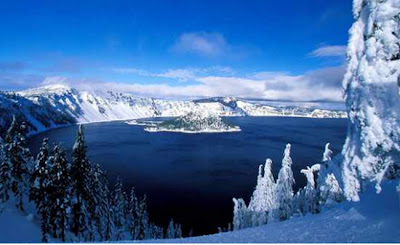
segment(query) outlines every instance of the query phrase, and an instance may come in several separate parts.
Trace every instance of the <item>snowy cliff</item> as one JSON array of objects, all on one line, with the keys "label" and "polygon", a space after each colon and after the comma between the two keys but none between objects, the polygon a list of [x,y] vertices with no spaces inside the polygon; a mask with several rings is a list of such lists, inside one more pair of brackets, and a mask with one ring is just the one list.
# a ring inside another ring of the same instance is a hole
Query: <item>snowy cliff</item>
[{"label": "snowy cliff", "polygon": [[346,113],[340,110],[324,109],[324,105],[289,106],[277,104],[273,106],[260,103],[233,98],[213,98],[201,100],[169,100],[150,98],[139,98],[129,94],[110,91],[106,92],[82,91],[63,85],[51,85],[14,93],[10,92],[0,92],[0,136],[10,124],[14,113],[28,123],[33,132],[42,131],[49,128],[76,123],[85,123],[155,117],[175,117],[182,116],[192,111],[203,111],[215,114],[219,116],[290,116],[313,117],[346,117]]}]

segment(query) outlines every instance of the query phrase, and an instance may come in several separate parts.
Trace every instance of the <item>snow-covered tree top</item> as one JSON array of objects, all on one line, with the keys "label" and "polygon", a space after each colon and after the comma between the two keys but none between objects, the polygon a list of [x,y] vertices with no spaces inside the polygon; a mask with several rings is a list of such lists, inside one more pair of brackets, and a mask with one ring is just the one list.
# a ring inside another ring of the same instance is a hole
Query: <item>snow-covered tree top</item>
[{"label": "snow-covered tree top", "polygon": [[272,164],[272,160],[269,158],[267,158],[265,163],[264,172],[265,173],[271,172]]},{"label": "snow-covered tree top", "polygon": [[325,146],[325,150],[323,154],[322,162],[330,161],[332,159],[331,157],[333,153],[331,149],[330,151],[330,143],[327,143]]},{"label": "snow-covered tree top", "polygon": [[282,166],[286,166],[290,167],[292,164],[292,160],[290,156],[291,146],[291,144],[287,144],[285,149],[284,152],[284,156],[282,162]]},{"label": "snow-covered tree top", "polygon": [[311,185],[314,189],[315,185],[314,176],[314,171],[316,170],[315,168],[311,168],[307,166],[307,168],[306,169],[302,169],[300,172],[306,176],[308,185]]}]

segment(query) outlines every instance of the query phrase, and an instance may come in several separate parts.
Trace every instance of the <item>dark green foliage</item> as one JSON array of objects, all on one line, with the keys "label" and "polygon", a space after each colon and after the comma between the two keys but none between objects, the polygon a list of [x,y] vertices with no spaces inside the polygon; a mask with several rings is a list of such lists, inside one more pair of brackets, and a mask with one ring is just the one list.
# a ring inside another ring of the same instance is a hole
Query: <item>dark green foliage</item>
[{"label": "dark green foliage", "polygon": [[[96,237],[101,240],[105,239],[104,233],[106,233],[106,226],[112,224],[107,224],[107,213],[110,209],[109,196],[108,185],[108,181],[106,177],[98,164],[95,164],[94,168],[91,174],[91,196],[88,202],[89,204],[88,209],[90,216],[89,223],[90,221],[90,235],[89,240],[95,240]],[[111,229],[111,227],[107,227],[107,229]]]},{"label": "dark green foliage", "polygon": [[113,207],[114,220],[115,232],[115,239],[118,240],[122,239],[122,236],[125,228],[126,200],[125,196],[122,189],[122,182],[120,178],[117,178],[114,190],[112,203]]},{"label": "dark green foliage", "polygon": [[35,202],[37,212],[41,217],[42,242],[47,242],[47,234],[49,231],[49,204],[50,206],[49,197],[49,171],[50,167],[49,166],[50,160],[49,155],[48,140],[49,139],[45,138],[36,159],[36,164],[30,179],[31,185],[29,197],[29,200]]},{"label": "dark green foliage", "polygon": [[[35,166],[29,172],[29,151],[25,146],[25,125],[14,118],[4,142],[0,139],[0,202],[6,202],[12,193],[16,197],[18,209],[23,210],[23,198],[29,187],[29,198],[35,205],[40,221],[43,242],[48,242],[51,237],[60,239],[62,241],[104,241],[148,239],[163,239],[163,228],[150,224],[147,209],[146,196],[140,199],[132,188],[129,196],[123,191],[121,179],[117,179],[112,195],[108,188],[108,180],[106,175],[97,163],[93,169],[86,155],[86,144],[82,125],[80,126],[73,149],[72,166],[67,160],[65,150],[56,144],[51,152],[49,149],[48,140],[44,139],[36,160]],[[71,232],[75,235],[71,238]]]},{"label": "dark green foliage", "polygon": [[11,190],[14,194],[16,201],[16,205],[19,210],[24,211],[23,198],[26,193],[28,188],[29,174],[29,169],[28,167],[31,161],[30,154],[29,150],[26,145],[26,132],[27,128],[24,123],[20,123],[14,115],[12,123],[6,134],[4,148],[5,148],[4,155],[5,161],[7,161],[10,168],[11,178]]},{"label": "dark green foliage", "polygon": [[9,200],[11,188],[11,169],[10,162],[6,160],[5,155],[5,147],[1,138],[0,139],[0,203],[3,203]]},{"label": "dark green foliage", "polygon": [[66,241],[66,234],[68,222],[68,215],[67,210],[71,207],[70,180],[70,166],[66,158],[65,150],[55,144],[53,151],[52,162],[53,164],[49,174],[50,177],[48,190],[49,188],[50,221],[51,231],[53,237],[57,237],[61,239],[61,241]]},{"label": "dark green foliage", "polygon": [[89,161],[86,156],[86,145],[84,137],[83,129],[83,125],[80,125],[73,149],[73,159],[71,169],[72,194],[74,199],[72,211],[72,221],[71,230],[76,236],[83,235],[84,232],[90,229],[88,221],[87,210],[88,206],[88,202],[91,196],[91,181],[90,177],[91,169],[91,165]]}]

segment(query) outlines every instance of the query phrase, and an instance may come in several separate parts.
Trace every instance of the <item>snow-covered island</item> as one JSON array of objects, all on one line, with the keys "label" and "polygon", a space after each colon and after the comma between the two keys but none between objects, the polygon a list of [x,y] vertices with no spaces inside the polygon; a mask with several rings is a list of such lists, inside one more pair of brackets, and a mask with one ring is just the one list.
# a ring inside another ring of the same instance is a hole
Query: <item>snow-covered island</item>
[{"label": "snow-covered island", "polygon": [[195,112],[190,112],[185,115],[158,124],[148,125],[144,130],[148,132],[167,132],[190,133],[215,133],[234,132],[238,132],[242,130],[239,127],[226,122],[226,120],[215,114],[198,111],[193,111]]}]

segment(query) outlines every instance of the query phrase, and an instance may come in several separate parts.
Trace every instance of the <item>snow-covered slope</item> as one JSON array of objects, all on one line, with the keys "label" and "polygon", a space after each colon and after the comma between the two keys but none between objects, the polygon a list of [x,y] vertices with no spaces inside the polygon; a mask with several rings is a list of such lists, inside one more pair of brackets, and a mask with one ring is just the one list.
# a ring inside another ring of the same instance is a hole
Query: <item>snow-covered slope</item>
[{"label": "snow-covered slope", "polygon": [[325,210],[321,214],[309,215],[302,217],[294,217],[287,221],[277,222],[257,227],[244,229],[232,232],[228,232],[205,236],[170,240],[155,240],[147,242],[184,243],[247,243],[251,242],[256,243],[316,243],[357,242],[400,242],[400,232],[398,228],[400,225],[400,214],[399,197],[396,191],[396,182],[389,182],[384,184],[382,193],[377,195],[373,187],[361,195],[361,202],[346,202]]},{"label": "snow-covered slope", "polygon": [[303,106],[272,106],[229,97],[225,98],[214,98],[199,100],[168,100],[149,98],[139,98],[130,94],[118,93],[112,91],[104,92],[94,92],[82,91],[63,85],[49,85],[47,86],[13,93],[9,92],[0,92],[0,135],[10,123],[12,115],[16,114],[28,122],[32,132],[42,131],[49,128],[76,123],[85,123],[153,117],[176,117],[184,115],[192,111],[204,111],[221,116],[290,116],[313,117],[346,117],[346,112],[339,110],[328,110],[307,105]]}]

